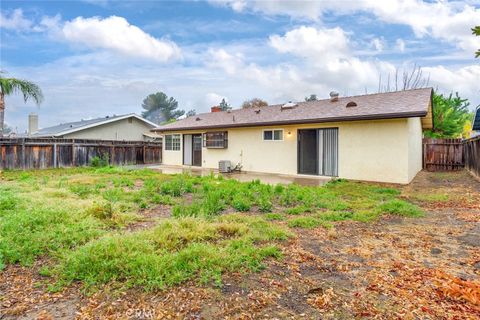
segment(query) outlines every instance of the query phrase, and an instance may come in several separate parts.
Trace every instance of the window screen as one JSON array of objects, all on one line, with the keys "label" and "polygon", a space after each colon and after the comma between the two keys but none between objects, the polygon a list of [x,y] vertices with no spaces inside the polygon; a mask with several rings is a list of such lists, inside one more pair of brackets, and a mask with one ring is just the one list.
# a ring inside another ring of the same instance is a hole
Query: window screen
[{"label": "window screen", "polygon": [[267,141],[279,141],[283,140],[283,131],[282,129],[278,129],[276,130],[264,130],[263,133],[263,139]]},{"label": "window screen", "polygon": [[266,131],[264,131],[264,140],[272,140],[273,138],[273,132],[270,130]]},{"label": "window screen", "polygon": [[177,151],[180,150],[180,135],[178,134],[174,134],[172,135],[166,135],[165,138],[165,150],[173,151]]},{"label": "window screen", "polygon": [[228,132],[226,131],[223,131],[219,132],[206,132],[204,135],[203,143],[204,141],[204,147],[209,148],[219,148],[219,149],[228,147]]}]

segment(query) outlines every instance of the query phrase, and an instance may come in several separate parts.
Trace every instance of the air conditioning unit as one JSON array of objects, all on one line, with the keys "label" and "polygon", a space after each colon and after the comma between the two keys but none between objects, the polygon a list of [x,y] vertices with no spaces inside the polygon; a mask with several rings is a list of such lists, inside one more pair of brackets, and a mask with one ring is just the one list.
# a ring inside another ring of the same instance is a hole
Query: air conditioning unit
[{"label": "air conditioning unit", "polygon": [[232,168],[231,161],[227,160],[222,160],[220,161],[219,162],[219,172],[222,173],[228,173],[232,171]]}]

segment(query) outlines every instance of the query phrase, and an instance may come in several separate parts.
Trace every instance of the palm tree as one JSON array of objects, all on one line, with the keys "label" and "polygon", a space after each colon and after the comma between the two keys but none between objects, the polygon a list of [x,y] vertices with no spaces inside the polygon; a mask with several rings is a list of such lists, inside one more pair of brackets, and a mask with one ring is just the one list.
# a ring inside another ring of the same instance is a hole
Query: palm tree
[{"label": "palm tree", "polygon": [[0,137],[4,136],[3,135],[4,122],[5,102],[5,96],[17,93],[21,93],[26,103],[29,99],[33,99],[38,106],[43,100],[43,95],[41,90],[39,86],[32,82],[26,80],[22,80],[13,78],[4,78],[0,70]]}]

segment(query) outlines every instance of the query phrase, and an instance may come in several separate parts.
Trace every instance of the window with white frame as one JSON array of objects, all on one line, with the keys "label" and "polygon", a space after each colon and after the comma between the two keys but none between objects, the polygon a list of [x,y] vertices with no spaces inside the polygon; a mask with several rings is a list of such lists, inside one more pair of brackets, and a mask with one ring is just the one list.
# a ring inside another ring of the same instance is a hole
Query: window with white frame
[{"label": "window with white frame", "polygon": [[170,151],[179,151],[180,149],[180,141],[181,137],[180,134],[171,134],[169,135],[165,135],[165,150]]},{"label": "window with white frame", "polygon": [[264,130],[263,133],[263,140],[266,141],[282,141],[283,139],[283,129],[274,129],[270,130]]},{"label": "window with white frame", "polygon": [[204,133],[203,144],[204,142],[204,147],[208,148],[212,148],[223,149],[228,147],[228,132],[226,131],[221,131],[217,132],[208,132]]}]

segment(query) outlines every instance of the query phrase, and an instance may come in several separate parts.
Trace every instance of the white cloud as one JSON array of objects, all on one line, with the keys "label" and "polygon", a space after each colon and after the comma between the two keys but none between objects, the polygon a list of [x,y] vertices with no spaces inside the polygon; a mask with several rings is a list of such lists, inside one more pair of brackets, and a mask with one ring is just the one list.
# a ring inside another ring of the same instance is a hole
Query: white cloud
[{"label": "white cloud", "polygon": [[271,46],[281,53],[291,53],[301,57],[314,57],[315,59],[337,57],[335,58],[345,57],[348,53],[348,40],[344,31],[340,27],[329,29],[326,28],[318,29],[311,27],[302,26],[287,32],[284,36],[276,35],[270,36],[269,42]]},{"label": "white cloud", "polygon": [[341,28],[317,28],[301,26],[280,35],[273,35],[269,37],[269,45],[277,52],[265,52],[264,55],[273,56],[280,54],[291,54],[301,59],[290,59],[283,63],[266,66],[262,66],[246,61],[237,54],[231,54],[226,49],[211,50],[210,53],[216,64],[210,63],[209,66],[223,69],[226,73],[239,80],[257,83],[260,88],[264,88],[264,92],[269,92],[271,97],[278,102],[302,99],[307,94],[316,93],[320,96],[326,95],[331,90],[335,90],[345,93],[363,93],[366,86],[371,88],[377,85],[379,74],[394,72],[394,66],[386,62],[374,60],[363,60],[353,55],[350,40]]},{"label": "white cloud", "polygon": [[128,56],[141,57],[163,62],[174,59],[179,58],[181,54],[180,50],[175,43],[166,39],[158,39],[146,33],[136,26],[129,24],[127,20],[122,17],[112,16],[104,19],[97,17],[88,18],[78,17],[70,21],[65,22],[61,30],[61,36],[67,41],[76,44],[80,44],[92,48],[108,49]]},{"label": "white cloud", "polygon": [[480,21],[480,9],[467,5],[460,7],[452,3],[443,1],[433,2],[427,2],[416,0],[410,0],[402,1],[398,0],[378,1],[369,0],[371,1],[361,2],[359,9],[372,12],[383,21],[390,24],[395,23],[404,24],[411,27],[417,37],[429,36],[452,43],[462,50],[473,52],[474,49],[480,46],[480,39],[473,37],[470,29]]},{"label": "white cloud", "polygon": [[33,24],[32,21],[24,17],[22,9],[16,9],[9,14],[5,14],[2,12],[0,12],[0,28],[3,28],[11,30],[19,31],[23,31],[30,30]]},{"label": "white cloud", "polygon": [[223,49],[210,49],[208,53],[209,53],[209,60],[207,61],[207,65],[220,68],[224,70],[229,74],[234,74],[243,63],[243,57],[240,53],[235,55],[228,53]]},{"label": "white cloud", "polygon": [[388,24],[402,24],[411,27],[417,37],[430,36],[434,38],[449,42],[466,52],[473,52],[472,49],[480,48],[480,39],[472,36],[470,29],[480,22],[480,8],[458,2],[438,1],[428,2],[420,0],[390,0],[334,1],[296,1],[274,0],[267,1],[215,0],[211,3],[227,6],[237,11],[248,11],[258,12],[268,15],[286,15],[296,18],[305,18],[313,20],[321,19],[323,14],[332,12],[338,15],[349,14],[360,11],[372,13],[379,19]]},{"label": "white cloud", "polygon": [[383,39],[377,38],[373,38],[371,41],[371,46],[378,52],[382,52],[384,50],[385,44]]},{"label": "white cloud", "polygon": [[228,103],[228,101],[227,97],[221,95],[216,93],[210,92],[212,93],[207,93],[204,98],[203,105],[212,106],[217,106],[224,98]]},{"label": "white cloud", "polygon": [[256,0],[252,1],[242,0],[209,0],[209,2],[213,4],[232,8],[234,11],[241,12],[249,10],[256,12],[261,12],[270,15],[287,14],[296,17],[306,17],[312,19],[316,19],[322,12],[324,6],[321,1],[300,1],[290,0],[270,1]]},{"label": "white cloud", "polygon": [[54,38],[74,44],[84,46],[93,49],[105,49],[122,54],[126,56],[151,59],[157,61],[164,62],[181,58],[181,50],[174,42],[167,39],[158,39],[147,33],[138,27],[129,23],[125,18],[117,16],[111,16],[107,18],[95,17],[85,18],[81,16],[69,21],[62,21],[61,15],[51,16],[45,16],[37,23],[31,20],[25,18],[21,9],[16,9],[8,15],[0,11],[0,27],[2,28],[20,31],[42,32],[46,32]]},{"label": "white cloud", "polygon": [[438,87],[440,91],[445,93],[458,92],[461,97],[469,97],[473,107],[480,104],[480,98],[479,100],[480,91],[478,84],[480,80],[480,65],[469,65],[469,66],[446,68],[448,67],[440,66],[426,67],[422,68],[423,72],[430,75],[431,83],[434,87]]}]

